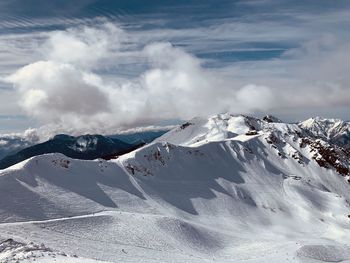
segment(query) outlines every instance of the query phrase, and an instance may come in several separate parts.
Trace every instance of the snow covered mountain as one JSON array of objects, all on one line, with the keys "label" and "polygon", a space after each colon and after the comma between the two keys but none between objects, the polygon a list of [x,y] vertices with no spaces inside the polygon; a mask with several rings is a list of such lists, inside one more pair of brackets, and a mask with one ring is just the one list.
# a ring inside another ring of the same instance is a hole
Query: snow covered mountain
[{"label": "snow covered mountain", "polygon": [[40,143],[30,143],[24,139],[15,138],[10,141],[3,138],[4,144],[2,148],[0,144],[0,154],[1,152],[5,155],[0,158],[0,169],[4,169],[29,158],[43,154],[52,153],[61,153],[69,157],[77,159],[90,160],[98,158],[110,158],[130,151],[150,142],[161,135],[165,133],[165,131],[147,131],[145,132],[141,132],[126,134],[120,134],[107,136],[97,135],[86,135],[76,136],[76,137],[63,134],[57,135],[47,141]]},{"label": "snow covered mountain", "polygon": [[0,159],[1,159],[9,155],[15,154],[19,151],[31,146],[38,142],[34,142],[30,140],[28,140],[20,136],[7,135],[3,135],[1,136],[0,137]]},{"label": "snow covered mountain", "polygon": [[315,118],[311,118],[300,123],[299,126],[301,127],[309,133],[309,135],[328,141],[339,146],[345,147],[346,149],[350,149],[350,123],[337,119],[326,119],[317,117]]},{"label": "snow covered mountain", "polygon": [[[241,115],[219,114],[206,119],[195,118],[165,134],[152,143],[113,160],[73,160],[61,154],[49,154],[34,157],[0,172],[0,242],[0,258],[5,262],[31,262],[35,258],[37,262],[52,262],[52,257],[57,256],[61,262],[89,262],[84,259],[114,262],[304,262],[350,262],[350,215],[349,153],[345,148],[316,132],[305,123],[286,124],[271,116],[261,119]],[[35,248],[33,253],[19,256],[14,252],[17,246],[21,251],[26,247]],[[33,257],[42,251],[42,257]]]},{"label": "snow covered mountain", "polygon": [[18,152],[12,155],[7,156],[0,160],[0,169],[3,169],[27,159],[34,156],[50,153],[61,153],[71,158],[92,160],[100,157],[117,155],[133,149],[135,146],[116,139],[105,137],[101,135],[84,135],[76,137],[62,134],[61,135],[57,135],[53,138],[45,142],[33,145]]}]

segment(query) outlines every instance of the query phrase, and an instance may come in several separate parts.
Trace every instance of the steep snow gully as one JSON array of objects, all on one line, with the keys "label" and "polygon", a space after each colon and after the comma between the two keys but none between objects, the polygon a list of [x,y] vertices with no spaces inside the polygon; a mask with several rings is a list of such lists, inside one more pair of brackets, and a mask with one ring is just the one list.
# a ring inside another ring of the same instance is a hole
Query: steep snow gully
[{"label": "steep snow gully", "polygon": [[112,160],[74,160],[59,154],[50,154],[33,157],[0,172],[0,262],[250,262],[306,262],[350,262],[350,200],[348,135],[350,124],[337,120],[311,119],[298,124],[286,124],[271,116],[261,119],[241,115],[219,114],[206,119],[196,118],[170,131],[146,146]]}]

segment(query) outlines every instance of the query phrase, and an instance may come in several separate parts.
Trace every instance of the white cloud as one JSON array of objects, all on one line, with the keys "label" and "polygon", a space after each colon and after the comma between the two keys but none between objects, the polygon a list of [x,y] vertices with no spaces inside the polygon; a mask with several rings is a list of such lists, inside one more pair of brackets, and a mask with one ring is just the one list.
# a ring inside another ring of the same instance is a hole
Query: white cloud
[{"label": "white cloud", "polygon": [[89,80],[89,74],[76,68],[70,64],[66,64],[50,61],[40,61],[28,65],[20,69],[6,80],[15,84],[20,96],[19,104],[28,114],[41,120],[51,122],[64,121],[71,116],[75,118],[87,116],[92,117],[99,113],[108,112],[109,108],[109,101],[104,92],[103,92]]},{"label": "white cloud", "polygon": [[[41,47],[41,60],[23,67],[6,79],[14,84],[19,95],[19,104],[26,113],[49,127],[46,131],[53,130],[72,133],[81,132],[97,132],[110,133],[122,128],[129,128],[169,119],[187,119],[196,116],[228,111],[236,113],[272,112],[278,115],[280,111],[285,114],[286,110],[307,108],[309,113],[311,108],[339,105],[349,105],[350,93],[346,83],[350,83],[348,62],[350,47],[329,36],[288,52],[283,58],[270,61],[237,63],[222,70],[204,68],[201,60],[183,49],[166,42],[158,42],[139,47],[134,43],[132,51],[125,42],[130,39],[130,34],[109,23],[102,23],[92,27],[78,27],[61,31],[57,31],[47,34],[47,39]],[[107,78],[103,71],[107,68],[122,64],[131,57],[140,59],[146,66],[141,74],[131,79],[119,79],[117,75],[109,74]]]},{"label": "white cloud", "polygon": [[270,108],[274,103],[274,99],[275,97],[272,92],[271,89],[265,86],[259,86],[252,84],[245,86],[238,90],[236,94],[237,100],[241,105],[240,106],[241,108],[246,110],[247,111],[254,110],[252,111],[257,110],[265,111]]},{"label": "white cloud", "polygon": [[[350,46],[347,41],[337,38],[333,35],[326,34],[306,42],[299,48],[286,52],[287,61],[283,61],[287,68],[289,62],[289,74],[288,79],[284,79],[285,85],[284,92],[280,92],[284,99],[283,103],[290,107],[329,107],[350,106],[350,90],[348,86],[350,82],[350,66],[348,62],[350,59]],[[289,79],[294,81],[288,82]]]},{"label": "white cloud", "polygon": [[150,68],[144,72],[136,79],[120,81],[114,80],[107,80],[93,72],[98,62],[103,61],[110,56],[117,56],[118,52],[117,47],[122,43],[121,36],[126,34],[112,24],[105,24],[96,28],[90,28],[86,27],[51,33],[43,47],[44,61],[35,62],[22,68],[6,79],[14,84],[20,96],[20,104],[27,114],[36,118],[44,123],[56,125],[57,129],[105,132],[122,127],[132,127],[149,124],[155,121],[170,119],[185,119],[200,115],[206,115],[229,110],[233,111],[248,112],[256,109],[263,110],[268,109],[269,103],[264,98],[270,99],[271,95],[267,87],[250,86],[242,88],[236,95],[234,83],[216,77],[211,70],[203,68],[199,59],[179,48],[173,46],[169,43],[154,43],[147,46],[138,53],[148,60]]},{"label": "white cloud", "polygon": [[80,26],[62,31],[56,31],[49,33],[49,37],[43,46],[41,51],[47,60],[58,62],[75,64],[85,68],[94,66],[103,59],[110,59],[110,56],[114,56],[120,45],[120,40],[122,39],[123,31],[114,25],[106,22],[107,23],[98,24],[94,27]]},{"label": "white cloud", "polygon": [[34,143],[38,142],[40,141],[40,137],[36,129],[30,128],[26,130],[25,130],[23,134],[23,138],[27,141]]}]

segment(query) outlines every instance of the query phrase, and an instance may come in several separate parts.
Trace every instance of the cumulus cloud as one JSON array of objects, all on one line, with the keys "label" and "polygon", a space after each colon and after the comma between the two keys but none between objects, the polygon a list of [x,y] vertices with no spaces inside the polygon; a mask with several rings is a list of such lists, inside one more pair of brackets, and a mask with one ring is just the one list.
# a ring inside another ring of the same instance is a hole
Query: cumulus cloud
[{"label": "cumulus cloud", "polygon": [[[19,98],[19,103],[28,115],[37,119],[51,130],[73,133],[95,132],[110,133],[120,129],[152,124],[166,119],[185,119],[228,111],[236,113],[251,113],[272,111],[277,114],[285,109],[305,107],[318,107],[326,105],[349,105],[350,93],[346,85],[350,82],[348,71],[349,47],[338,43],[331,36],[314,43],[308,43],[301,47],[288,52],[281,58],[271,62],[288,72],[272,77],[271,68],[259,67],[254,68],[255,76],[251,74],[252,69],[248,67],[250,78],[242,78],[244,66],[240,63],[235,67],[227,68],[225,72],[203,66],[203,61],[181,48],[166,42],[158,42],[146,45],[131,52],[124,47],[128,34],[112,23],[103,23],[92,27],[79,27],[50,33],[41,48],[42,60],[30,64],[20,69],[5,80],[15,85]],[[106,76],[103,72],[107,67],[113,67],[113,62],[120,65],[120,60],[125,59],[130,53],[145,60],[147,65],[136,78],[120,79],[118,74]],[[335,51],[334,46],[339,47],[339,51]]]},{"label": "cumulus cloud", "polygon": [[27,141],[34,143],[39,142],[40,140],[40,135],[38,134],[36,129],[30,128],[26,130],[25,130],[23,134],[23,138]]},{"label": "cumulus cloud", "polygon": [[79,70],[70,64],[64,64],[51,61],[39,61],[22,68],[8,78],[8,80],[15,84],[20,96],[20,104],[26,112],[32,116],[46,121],[53,122],[63,120],[68,116],[93,116],[104,112],[108,112],[109,108],[109,103],[107,95],[98,88],[91,80],[94,76],[90,76],[91,73],[87,73]]},{"label": "cumulus cloud", "polygon": [[148,45],[139,51],[139,55],[145,57],[150,67],[135,79],[119,81],[112,79],[105,80],[102,75],[95,73],[96,65],[100,62],[111,57],[118,60],[118,49],[122,42],[121,37],[126,34],[113,24],[106,24],[93,28],[87,27],[51,33],[43,47],[44,60],[27,65],[8,77],[7,80],[15,85],[20,97],[20,104],[27,114],[36,118],[45,123],[57,125],[60,129],[104,132],[122,127],[128,128],[140,125],[146,125],[156,121],[171,119],[185,119],[200,115],[206,115],[224,111],[236,111],[245,112],[268,109],[272,94],[268,88],[251,85],[238,89],[231,83],[223,78],[219,78],[210,70],[204,68],[198,58],[169,43],[155,43]]},{"label": "cumulus cloud", "polygon": [[41,48],[41,52],[46,59],[52,61],[63,63],[69,63],[77,65],[84,68],[96,66],[102,59],[105,64],[105,60],[113,57],[120,46],[120,42],[123,37],[123,31],[111,23],[106,22],[104,23],[98,24],[94,27],[80,26],[62,31],[54,31],[48,34],[48,39]]}]

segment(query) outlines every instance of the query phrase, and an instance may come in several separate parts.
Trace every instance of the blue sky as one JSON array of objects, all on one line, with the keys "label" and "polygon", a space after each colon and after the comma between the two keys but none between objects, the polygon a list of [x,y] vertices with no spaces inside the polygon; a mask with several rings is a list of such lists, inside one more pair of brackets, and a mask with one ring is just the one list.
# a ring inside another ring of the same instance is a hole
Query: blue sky
[{"label": "blue sky", "polygon": [[[227,111],[257,115],[271,113],[287,120],[293,121],[317,115],[347,119],[350,112],[350,97],[347,59],[349,51],[350,1],[282,1],[274,0],[230,1],[149,1],[133,0],[123,1],[89,0],[82,1],[2,0],[0,4],[0,74],[2,81],[0,85],[0,132],[22,131],[30,127],[55,126],[54,130],[87,132],[91,130],[108,133],[120,127],[130,128],[142,125],[161,124],[198,115]],[[39,80],[48,76],[36,75],[39,61],[50,61],[44,67],[52,66],[55,70],[55,77],[62,76],[65,86],[47,81],[38,88],[32,79],[17,75],[9,81],[8,77],[27,65],[36,65],[25,69]],[[99,96],[107,104],[113,104],[103,109],[77,103],[76,108],[67,102],[59,103],[68,88],[72,91],[72,103],[80,100],[85,83],[88,87],[84,100],[93,105],[95,101],[89,97]],[[98,48],[100,55],[88,53],[91,59],[70,60],[78,53],[74,49],[76,41],[89,45],[89,51]],[[65,82],[67,71],[61,72],[63,64],[85,80],[74,80],[74,85]],[[93,36],[83,36],[86,28],[93,29],[109,47],[98,45]],[[100,131],[100,124],[110,119],[113,124]],[[99,79],[99,83],[86,81],[86,75]],[[69,55],[64,48],[67,44],[73,45]],[[64,49],[66,60],[57,56]],[[187,81],[178,87],[176,83],[183,83],[182,75]],[[159,72],[165,75],[154,79]],[[75,85],[83,85],[75,90]],[[131,99],[127,96],[140,97]]]}]

